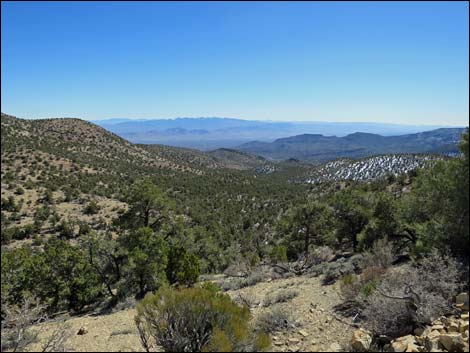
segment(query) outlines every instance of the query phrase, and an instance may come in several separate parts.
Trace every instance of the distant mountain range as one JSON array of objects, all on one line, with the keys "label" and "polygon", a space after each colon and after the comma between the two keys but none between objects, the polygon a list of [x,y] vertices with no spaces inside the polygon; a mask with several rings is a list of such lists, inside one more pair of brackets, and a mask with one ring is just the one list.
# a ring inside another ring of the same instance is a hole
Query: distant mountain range
[{"label": "distant mountain range", "polygon": [[453,154],[458,153],[458,145],[461,135],[465,129],[461,128],[442,128],[430,131],[396,136],[384,136],[370,133],[358,132],[341,137],[333,136],[324,136],[320,134],[304,134],[296,136],[278,139],[271,143],[255,141],[239,145],[236,149],[262,156],[270,160],[285,160],[291,158],[312,162],[323,162],[339,158],[359,158],[379,154],[404,153],[434,153]]},{"label": "distant mountain range", "polygon": [[204,150],[211,150],[219,148],[232,148],[251,141],[270,142],[283,137],[304,134],[319,134],[327,136],[344,136],[358,131],[385,136],[399,135],[415,133],[443,127],[444,126],[421,126],[373,123],[293,122],[255,121],[229,118],[205,117],[201,118],[154,119],[146,120],[124,119],[95,120],[94,123],[134,143],[155,144],[162,144],[181,147],[189,147]]},{"label": "distant mountain range", "polygon": [[[303,183],[313,183],[326,180],[367,180],[390,174],[399,174],[422,166],[424,161],[442,158],[430,154],[439,153],[449,154],[458,153],[457,145],[464,129],[458,128],[437,129],[432,131],[396,136],[385,136],[367,133],[355,133],[340,137],[315,134],[305,134],[284,138],[280,138],[270,143],[256,141],[244,144],[235,149],[221,148],[206,152],[192,149],[156,144],[134,144],[90,122],[72,118],[32,120],[21,119],[1,113],[2,153],[22,147],[26,156],[31,151],[40,151],[73,161],[79,161],[87,166],[111,171],[118,174],[131,172],[179,173],[197,175],[243,171],[257,175],[274,173],[280,179]],[[189,134],[198,129],[196,125],[186,127]],[[315,165],[329,160],[335,160],[323,165]],[[205,125],[201,129],[210,131],[210,126]],[[411,155],[414,153],[426,153],[421,155]]]}]

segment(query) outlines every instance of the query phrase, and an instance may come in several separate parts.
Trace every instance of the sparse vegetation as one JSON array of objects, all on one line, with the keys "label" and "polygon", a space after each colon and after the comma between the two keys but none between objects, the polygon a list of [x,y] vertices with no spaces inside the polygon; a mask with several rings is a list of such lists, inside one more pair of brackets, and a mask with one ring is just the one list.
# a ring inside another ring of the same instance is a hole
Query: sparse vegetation
[{"label": "sparse vegetation", "polygon": [[[245,292],[250,287],[272,279],[300,276],[304,278],[319,276],[322,284],[328,286],[339,280],[340,293],[345,301],[354,304],[356,320],[378,335],[396,336],[449,312],[448,301],[468,279],[468,272],[459,268],[468,258],[468,133],[463,137],[461,157],[436,162],[419,171],[372,180],[366,183],[325,181],[311,184],[291,182],[305,170],[282,165],[271,168],[268,162],[263,161],[264,174],[249,168],[225,169],[207,154],[169,147],[134,145],[89,123],[72,119],[26,121],[2,115],[2,200],[1,204],[2,256],[2,305],[21,306],[30,292],[47,314],[65,311],[71,314],[92,310],[124,306],[152,292],[180,306],[192,325],[206,324],[210,317],[219,320],[219,308],[238,324],[243,316],[244,325],[240,332],[220,322],[210,327],[211,338],[194,348],[212,350],[243,350],[266,346],[266,337],[247,334],[251,324],[245,306],[266,312],[257,319],[258,332],[269,333],[294,327],[284,308],[298,293],[295,288],[285,288],[267,295],[254,297]],[[139,322],[142,338],[150,346],[162,341],[171,349],[189,344],[181,331],[172,342],[148,322],[161,323],[152,308],[165,304],[155,299],[143,299]],[[220,289],[231,294],[240,307],[228,300],[214,284],[197,284],[200,274],[224,273],[228,276],[221,281]],[[188,296],[203,300],[207,321],[196,322],[198,304],[186,305]],[[390,299],[382,294],[394,297],[412,296],[411,291],[419,296],[419,301]],[[61,346],[65,339],[54,337],[51,344]],[[233,152],[224,152],[225,158]]]},{"label": "sparse vegetation", "polygon": [[286,309],[284,309],[279,306],[274,306],[258,317],[256,325],[257,330],[267,333],[272,333],[280,330],[284,330],[289,329],[295,327],[295,324],[291,314],[289,314]]},{"label": "sparse vegetation", "polygon": [[298,295],[298,291],[290,289],[285,289],[287,290],[281,290],[277,292],[271,293],[266,296],[263,302],[263,306],[267,307],[277,303],[285,302],[289,301],[294,298]]}]

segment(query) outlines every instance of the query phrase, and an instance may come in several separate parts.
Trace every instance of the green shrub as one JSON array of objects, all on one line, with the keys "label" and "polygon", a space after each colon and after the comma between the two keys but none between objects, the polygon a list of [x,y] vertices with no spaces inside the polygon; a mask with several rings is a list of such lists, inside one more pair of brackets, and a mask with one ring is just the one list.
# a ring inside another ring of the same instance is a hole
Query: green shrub
[{"label": "green shrub", "polygon": [[253,267],[257,266],[260,262],[261,260],[258,254],[253,254],[250,258],[250,266]]},{"label": "green shrub", "polygon": [[34,182],[30,179],[29,179],[25,182],[24,187],[27,189],[33,189],[35,186]]},{"label": "green shrub", "polygon": [[11,228],[2,229],[2,243],[7,243],[12,240],[22,240],[28,238],[30,238],[35,231],[36,231],[36,227],[32,224],[28,224],[22,227],[20,226],[9,227]]},{"label": "green shrub", "polygon": [[9,298],[4,298],[14,303],[20,302],[27,291],[40,299],[50,312],[64,309],[75,310],[80,310],[86,305],[94,302],[101,297],[102,285],[91,267],[86,260],[83,252],[77,247],[71,245],[66,241],[52,238],[44,244],[43,250],[35,250],[31,247],[24,247],[2,252],[2,264],[1,268],[2,286],[2,301],[4,300],[3,293],[9,293]]},{"label": "green shrub", "polygon": [[273,263],[282,263],[287,262],[287,249],[285,246],[281,245],[273,247],[270,253],[270,258]]},{"label": "green shrub", "polygon": [[343,299],[348,300],[352,300],[356,299],[356,298],[359,293],[361,289],[361,284],[358,276],[352,273],[351,273],[342,277],[339,282],[339,287],[340,293]]},{"label": "green shrub", "polygon": [[82,236],[87,234],[91,232],[92,230],[89,224],[85,222],[79,222],[79,227],[78,236]]},{"label": "green shrub", "polygon": [[42,245],[42,237],[38,234],[36,234],[33,239],[32,245],[33,244],[34,246],[38,246]]},{"label": "green shrub", "polygon": [[166,273],[168,281],[172,284],[177,284],[181,285],[190,286],[197,282],[200,272],[200,267],[199,262],[197,257],[193,254],[188,253],[183,247],[179,246],[172,246],[169,251],[167,268],[166,269]]},{"label": "green shrub", "polygon": [[361,291],[363,295],[367,297],[373,293],[376,289],[379,283],[378,281],[369,281],[371,282],[367,282],[362,288]]},{"label": "green shrub", "polygon": [[236,290],[247,287],[252,286],[264,280],[266,276],[265,275],[264,273],[260,272],[256,272],[251,274],[247,277],[245,278],[238,278],[238,279],[225,282],[222,283],[222,290],[226,291],[231,290]]},{"label": "green shrub", "polygon": [[137,307],[137,313],[135,320],[140,336],[142,344],[147,351],[159,344],[167,352],[236,351],[258,351],[267,349],[269,345],[269,339],[266,335],[254,333],[249,326],[250,312],[248,308],[239,306],[231,300],[229,296],[222,294],[217,294],[202,288],[190,288],[178,290],[163,288],[153,295],[147,295]]},{"label": "green shrub", "polygon": [[13,212],[18,212],[20,209],[19,205],[17,205],[13,196],[9,196],[8,199],[1,198],[1,209],[6,211]]},{"label": "green shrub", "polygon": [[213,293],[214,294],[219,293],[221,290],[220,286],[213,282],[208,281],[201,284],[200,287]]},{"label": "green shrub", "polygon": [[56,229],[59,233],[59,236],[68,239],[74,237],[74,229],[73,225],[69,222],[65,220],[61,220],[63,221],[56,227]]},{"label": "green shrub", "polygon": [[54,199],[53,194],[51,189],[46,189],[44,192],[43,198],[42,199],[44,203],[48,204],[52,204],[54,203]]},{"label": "green shrub", "polygon": [[374,292],[380,283],[383,276],[386,275],[386,270],[381,267],[375,267],[371,266],[364,269],[361,275],[356,275],[352,273],[343,276],[339,282],[340,286],[340,292],[342,296],[345,300],[362,301]]},{"label": "green shrub", "polygon": [[100,208],[95,200],[91,200],[84,209],[84,214],[89,215],[97,214],[100,209]]},{"label": "green shrub", "polygon": [[51,210],[50,209],[48,206],[42,206],[44,207],[40,207],[36,208],[36,211],[34,217],[34,221],[37,227],[39,228],[42,224],[43,222],[47,220],[50,215]]}]

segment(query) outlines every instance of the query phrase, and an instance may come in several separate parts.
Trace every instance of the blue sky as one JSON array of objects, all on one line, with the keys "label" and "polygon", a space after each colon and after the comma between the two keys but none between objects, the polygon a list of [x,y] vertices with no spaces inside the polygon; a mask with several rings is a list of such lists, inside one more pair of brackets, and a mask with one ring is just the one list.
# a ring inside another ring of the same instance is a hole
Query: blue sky
[{"label": "blue sky", "polygon": [[95,119],[122,117],[133,118],[160,118],[216,116],[264,120],[361,121],[420,124],[468,125],[469,99],[469,6],[467,2],[402,2],[388,3],[360,2],[352,3],[330,2],[220,2],[94,3],[1,2],[1,112],[27,118],[44,117],[77,117]]}]

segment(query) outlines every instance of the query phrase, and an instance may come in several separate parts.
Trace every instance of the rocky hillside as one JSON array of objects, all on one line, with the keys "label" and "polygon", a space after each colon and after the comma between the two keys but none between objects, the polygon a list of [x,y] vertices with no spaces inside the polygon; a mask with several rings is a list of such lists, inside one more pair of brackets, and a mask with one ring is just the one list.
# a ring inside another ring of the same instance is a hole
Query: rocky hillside
[{"label": "rocky hillside", "polygon": [[2,138],[2,153],[14,149],[24,149],[38,151],[42,151],[83,163],[95,165],[99,164],[112,170],[116,165],[129,164],[150,167],[177,169],[184,169],[184,167],[173,160],[135,145],[96,125],[82,120],[69,118],[59,119],[26,120],[2,114],[1,120]]},{"label": "rocky hillside", "polygon": [[339,181],[344,180],[363,181],[381,178],[391,175],[397,176],[401,174],[405,174],[417,169],[422,168],[428,163],[445,158],[439,155],[417,154],[393,154],[391,155],[383,155],[366,158],[359,160],[341,159],[329,162],[312,170],[309,175],[303,181],[307,183],[317,183],[325,181]]},{"label": "rocky hillside", "polygon": [[99,164],[108,169],[114,169],[118,165],[124,164],[143,167],[161,168],[203,174],[204,170],[219,169],[255,170],[268,164],[263,158],[232,150],[224,149],[206,153],[195,150],[161,145],[142,145],[134,144],[92,123],[78,119],[67,118],[59,119],[26,120],[7,115],[2,113],[1,119],[2,137],[2,151],[8,151],[12,149],[25,148],[29,150],[39,150],[83,163],[95,165]]},{"label": "rocky hillside", "polygon": [[274,171],[275,168],[273,163],[267,162],[264,158],[247,153],[230,149],[223,148],[215,150],[208,153],[211,156],[217,161],[226,167],[232,169],[238,169],[242,170],[247,169],[253,169],[261,172],[270,170]]},{"label": "rocky hillside", "polygon": [[247,153],[229,149],[219,149],[208,152],[204,152],[194,149],[161,145],[138,145],[146,150],[173,161],[178,161],[179,164],[189,167],[207,169],[216,169],[251,170],[255,170],[268,166],[273,166],[274,170],[274,164],[267,162],[264,158]]}]

